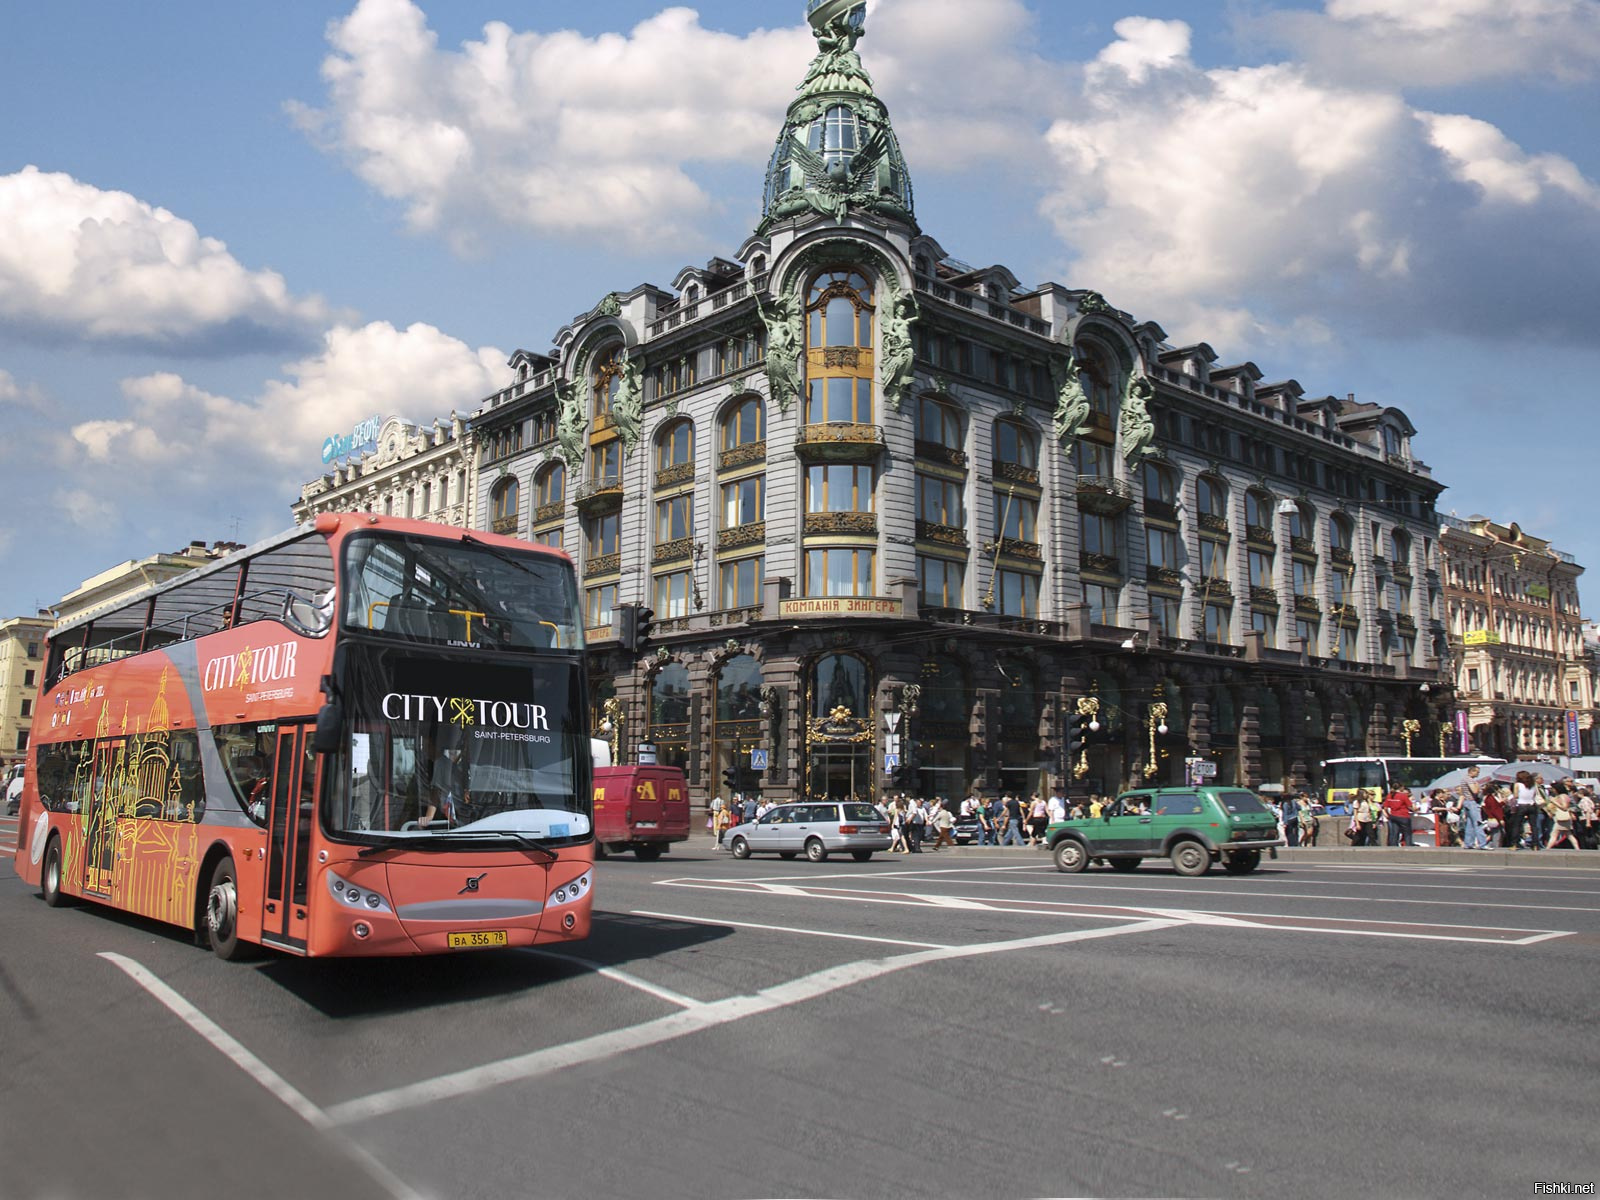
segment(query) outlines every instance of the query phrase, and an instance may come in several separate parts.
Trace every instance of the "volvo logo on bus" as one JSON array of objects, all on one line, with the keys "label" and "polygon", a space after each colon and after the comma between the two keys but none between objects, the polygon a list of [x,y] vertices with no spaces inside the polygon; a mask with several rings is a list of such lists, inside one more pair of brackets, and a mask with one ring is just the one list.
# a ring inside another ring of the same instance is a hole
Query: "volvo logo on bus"
[{"label": "volvo logo on bus", "polygon": [[465,885],[458,894],[476,893],[479,889],[481,880],[487,876],[488,872],[484,872],[476,876],[465,879]]}]

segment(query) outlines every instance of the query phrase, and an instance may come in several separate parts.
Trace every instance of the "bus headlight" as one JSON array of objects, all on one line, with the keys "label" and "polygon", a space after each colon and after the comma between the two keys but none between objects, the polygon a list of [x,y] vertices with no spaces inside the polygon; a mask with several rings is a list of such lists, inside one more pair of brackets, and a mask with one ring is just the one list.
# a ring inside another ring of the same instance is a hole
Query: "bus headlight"
[{"label": "bus headlight", "polygon": [[586,895],[592,886],[592,873],[586,872],[580,877],[557,888],[550,894],[548,907],[554,907],[574,902]]},{"label": "bus headlight", "polygon": [[330,872],[327,875],[329,893],[336,899],[347,906],[381,912],[392,913],[392,908],[385,897],[374,889],[359,887]]}]

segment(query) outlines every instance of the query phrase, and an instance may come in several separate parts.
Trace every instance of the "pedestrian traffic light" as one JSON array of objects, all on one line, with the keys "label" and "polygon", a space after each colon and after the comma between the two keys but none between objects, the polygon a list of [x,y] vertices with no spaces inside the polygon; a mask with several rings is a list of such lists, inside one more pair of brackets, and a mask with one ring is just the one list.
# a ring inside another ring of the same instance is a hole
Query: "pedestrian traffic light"
[{"label": "pedestrian traffic light", "polygon": [[622,605],[615,609],[618,637],[623,648],[630,651],[636,650],[638,646],[638,605]]},{"label": "pedestrian traffic light", "polygon": [[653,631],[654,612],[652,608],[638,604],[635,608],[634,629],[634,645],[629,649],[641,649],[649,639]]},{"label": "pedestrian traffic light", "polygon": [[741,790],[740,785],[740,772],[737,766],[728,766],[722,773],[724,788],[730,795]]}]

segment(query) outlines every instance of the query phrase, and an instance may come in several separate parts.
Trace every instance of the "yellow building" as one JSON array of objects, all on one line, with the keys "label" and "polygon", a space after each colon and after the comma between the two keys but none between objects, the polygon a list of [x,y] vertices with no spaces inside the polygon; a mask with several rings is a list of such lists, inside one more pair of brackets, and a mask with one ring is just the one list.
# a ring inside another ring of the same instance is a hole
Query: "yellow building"
[{"label": "yellow building", "polygon": [[34,617],[16,617],[0,621],[0,763],[8,764],[20,758],[27,748],[42,671],[45,639],[53,624],[52,616],[45,614]]},{"label": "yellow building", "polygon": [[242,548],[240,543],[219,540],[208,547],[204,541],[193,541],[179,551],[152,555],[138,560],[129,560],[89,578],[59,600],[53,609],[56,623],[65,623],[99,610],[117,605],[143,589],[160,584]]}]

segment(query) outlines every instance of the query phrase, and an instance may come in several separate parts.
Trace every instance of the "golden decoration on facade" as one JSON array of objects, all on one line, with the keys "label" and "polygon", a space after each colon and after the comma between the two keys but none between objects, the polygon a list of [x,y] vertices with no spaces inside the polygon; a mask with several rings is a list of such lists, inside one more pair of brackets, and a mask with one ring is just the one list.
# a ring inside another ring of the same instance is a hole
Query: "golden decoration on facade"
[{"label": "golden decoration on facade", "polygon": [[[1098,717],[1101,703],[1098,696],[1079,697],[1076,710],[1079,715],[1088,717],[1092,727],[1098,728]],[[1087,775],[1089,769],[1086,747],[1080,751],[1079,761],[1073,768],[1074,779],[1081,780]]]},{"label": "golden decoration on facade", "polygon": [[1158,733],[1163,734],[1167,733],[1166,719],[1169,710],[1166,702],[1155,702],[1150,707],[1147,723],[1149,736],[1149,753],[1147,762],[1144,768],[1144,775],[1147,779],[1155,776],[1159,770],[1156,738]]},{"label": "golden decoration on facade", "polygon": [[1405,745],[1405,753],[1408,758],[1412,755],[1412,739],[1421,729],[1421,722],[1410,717],[1402,722],[1402,734]]}]

